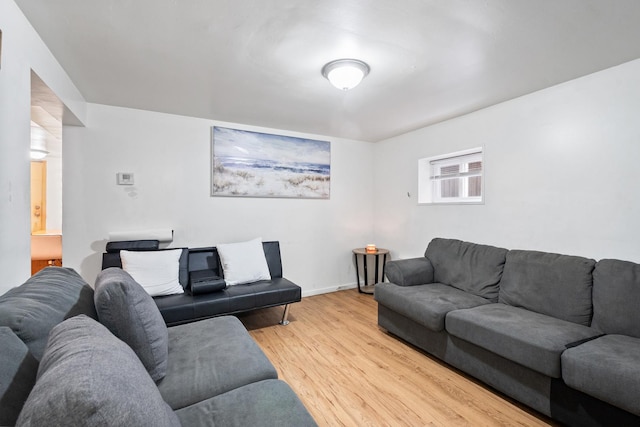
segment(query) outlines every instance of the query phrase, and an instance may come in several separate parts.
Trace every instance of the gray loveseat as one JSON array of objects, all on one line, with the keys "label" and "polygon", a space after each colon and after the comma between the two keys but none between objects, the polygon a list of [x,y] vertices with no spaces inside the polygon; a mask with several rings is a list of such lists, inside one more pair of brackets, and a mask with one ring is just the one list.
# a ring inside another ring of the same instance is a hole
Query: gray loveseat
[{"label": "gray loveseat", "polygon": [[578,426],[605,425],[640,425],[640,265],[620,260],[595,260],[581,257],[525,250],[511,250],[438,237],[429,243],[424,257],[389,262],[386,267],[387,283],[376,283],[375,298],[378,303],[378,322],[381,327],[515,399],[563,423]]},{"label": "gray loveseat", "polygon": [[87,426],[296,426],[317,425],[289,385],[278,379],[276,370],[236,317],[224,316],[167,328],[154,302],[125,271],[115,268],[105,269],[97,278],[95,291],[71,268],[48,267],[0,297],[0,425],[40,426],[44,425]]}]

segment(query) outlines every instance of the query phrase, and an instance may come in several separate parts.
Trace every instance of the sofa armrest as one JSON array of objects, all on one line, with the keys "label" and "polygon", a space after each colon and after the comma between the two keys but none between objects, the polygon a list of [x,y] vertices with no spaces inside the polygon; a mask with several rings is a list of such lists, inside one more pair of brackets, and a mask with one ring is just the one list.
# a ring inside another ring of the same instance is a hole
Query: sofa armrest
[{"label": "sofa armrest", "polygon": [[385,267],[385,272],[389,281],[400,286],[409,286],[432,283],[434,279],[434,271],[431,262],[425,257],[389,261]]},{"label": "sofa armrest", "polygon": [[201,270],[197,271],[189,271],[189,288],[192,295],[198,295],[221,291],[227,287],[227,285],[224,279],[215,274],[216,272],[212,270]]}]

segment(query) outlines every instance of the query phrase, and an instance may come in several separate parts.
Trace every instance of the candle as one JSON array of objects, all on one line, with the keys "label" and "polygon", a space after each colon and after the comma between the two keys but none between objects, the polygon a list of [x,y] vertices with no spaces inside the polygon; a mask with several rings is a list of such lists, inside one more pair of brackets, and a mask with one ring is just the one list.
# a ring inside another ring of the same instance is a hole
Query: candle
[{"label": "candle", "polygon": [[366,247],[366,252],[376,253],[375,252],[377,251],[376,246],[375,244],[367,244]]}]

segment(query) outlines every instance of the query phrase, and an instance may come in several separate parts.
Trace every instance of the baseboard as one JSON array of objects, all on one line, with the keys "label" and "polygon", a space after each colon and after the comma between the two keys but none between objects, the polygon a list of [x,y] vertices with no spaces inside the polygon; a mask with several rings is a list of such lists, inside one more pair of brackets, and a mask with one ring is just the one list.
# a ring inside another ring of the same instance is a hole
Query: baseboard
[{"label": "baseboard", "polygon": [[357,285],[354,281],[354,283],[347,284],[329,287],[327,288],[309,290],[305,291],[304,288],[302,292],[302,298],[306,297],[318,295],[328,293],[345,290],[349,289],[353,289],[357,287]]}]

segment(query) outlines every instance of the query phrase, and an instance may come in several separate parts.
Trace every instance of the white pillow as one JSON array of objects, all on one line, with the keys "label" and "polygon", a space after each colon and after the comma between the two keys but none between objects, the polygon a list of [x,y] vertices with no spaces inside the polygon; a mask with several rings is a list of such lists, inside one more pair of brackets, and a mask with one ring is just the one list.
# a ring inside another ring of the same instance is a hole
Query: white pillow
[{"label": "white pillow", "polygon": [[179,260],[183,250],[181,249],[174,250],[146,251],[134,251],[120,250],[120,256],[123,270],[127,271],[133,278],[138,283],[152,296],[179,294],[185,293],[179,282]]},{"label": "white pillow", "polygon": [[254,282],[262,280],[270,280],[271,277],[263,248],[261,237],[245,242],[226,244],[221,244],[217,246],[218,253],[220,258],[224,274],[224,279],[228,285],[234,285]]}]

